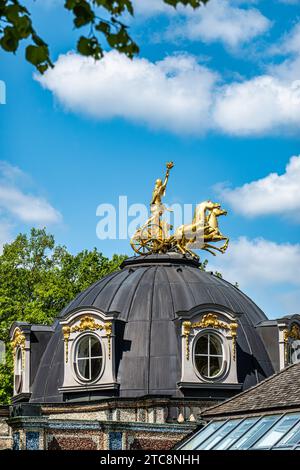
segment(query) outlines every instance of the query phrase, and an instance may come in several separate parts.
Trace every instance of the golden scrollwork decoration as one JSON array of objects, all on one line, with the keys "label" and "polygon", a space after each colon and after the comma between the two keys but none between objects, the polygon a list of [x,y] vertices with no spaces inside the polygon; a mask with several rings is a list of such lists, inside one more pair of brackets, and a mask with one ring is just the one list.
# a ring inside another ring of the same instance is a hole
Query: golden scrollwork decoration
[{"label": "golden scrollwork decoration", "polygon": [[236,356],[236,344],[237,332],[238,324],[236,323],[232,323],[229,325],[230,327],[232,339],[232,353],[233,359],[235,362]]},{"label": "golden scrollwork decoration", "polygon": [[70,327],[68,326],[63,326],[62,331],[63,331],[63,335],[65,346],[65,362],[68,363],[68,345],[70,334]]},{"label": "golden scrollwork decoration", "polygon": [[11,344],[13,351],[13,357],[15,362],[15,360],[16,352],[18,347],[20,347],[22,351],[22,365],[24,369],[25,361],[25,344],[26,340],[25,336],[19,328],[16,328],[12,339]]},{"label": "golden scrollwork decoration", "polygon": [[191,329],[191,325],[192,325],[190,321],[184,321],[183,324],[183,335],[185,338],[185,342],[186,346],[185,349],[186,355],[186,359],[189,360],[190,353],[189,350],[189,337]]},{"label": "golden scrollwork decoration", "polygon": [[104,326],[106,333],[108,341],[108,354],[109,360],[111,357],[111,345],[112,327],[112,322],[106,322],[104,325]]},{"label": "golden scrollwork decoration", "polygon": [[69,326],[63,326],[62,330],[63,332],[63,336],[65,344],[65,362],[68,363],[68,357],[69,353],[68,346],[70,335],[71,333],[78,332],[88,331],[105,330],[107,336],[108,342],[108,354],[109,360],[111,357],[111,346],[112,326],[112,322],[105,322],[104,325],[97,323],[95,319],[90,316],[86,315],[81,318],[79,323],[71,327]]},{"label": "golden scrollwork decoration", "polygon": [[76,332],[80,332],[88,330],[92,331],[104,329],[102,325],[96,322],[94,318],[86,315],[81,319],[79,324],[72,327],[70,331],[71,333]]},{"label": "golden scrollwork decoration", "polygon": [[213,328],[218,329],[230,330],[231,335],[232,339],[232,355],[234,362],[236,358],[236,344],[238,324],[234,322],[230,323],[230,324],[223,322],[219,320],[217,314],[209,313],[204,315],[201,321],[193,323],[189,321],[183,321],[183,335],[185,336],[186,344],[186,357],[188,361],[190,356],[189,347],[189,338],[190,332],[192,328],[197,329]]},{"label": "golden scrollwork decoration", "polygon": [[300,328],[297,324],[293,324],[290,330],[286,328],[286,329],[283,330],[284,348],[285,361],[287,364],[288,360],[288,345],[289,339],[296,340],[300,340]]},{"label": "golden scrollwork decoration", "polygon": [[217,315],[211,313],[207,313],[209,314],[204,315],[202,320],[199,322],[192,324],[193,329],[194,328],[207,328],[209,327],[219,329],[229,329],[229,325],[226,323],[222,322],[218,319]]}]

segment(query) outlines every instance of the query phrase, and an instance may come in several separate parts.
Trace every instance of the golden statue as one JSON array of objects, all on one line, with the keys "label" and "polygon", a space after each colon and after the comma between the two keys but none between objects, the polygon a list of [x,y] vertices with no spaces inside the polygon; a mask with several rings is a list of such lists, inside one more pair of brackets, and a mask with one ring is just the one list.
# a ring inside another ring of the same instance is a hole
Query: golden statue
[{"label": "golden statue", "polygon": [[164,183],[163,183],[161,179],[157,179],[155,185],[152,195],[151,206],[154,205],[161,205],[161,199],[164,195],[165,197],[165,192],[170,172],[174,165],[173,162],[168,162],[166,165],[167,169],[165,178]]},{"label": "golden statue", "polygon": [[[171,211],[162,204],[162,197],[165,196],[165,192],[170,172],[174,165],[172,161],[166,164],[167,170],[164,182],[157,178],[150,205],[151,216],[146,221],[143,226],[138,229],[133,236],[130,243],[135,252],[139,254],[162,253],[173,251],[191,255],[194,258],[199,258],[190,248],[206,250],[215,255],[214,250],[224,253],[228,249],[229,238],[223,235],[220,231],[218,223],[218,216],[227,215],[227,211],[223,210],[220,204],[208,200],[197,205],[192,222],[189,224],[180,225],[175,231],[173,235],[170,235],[170,231],[173,227],[161,218],[166,210]],[[225,243],[220,247],[210,244],[225,240]]]}]

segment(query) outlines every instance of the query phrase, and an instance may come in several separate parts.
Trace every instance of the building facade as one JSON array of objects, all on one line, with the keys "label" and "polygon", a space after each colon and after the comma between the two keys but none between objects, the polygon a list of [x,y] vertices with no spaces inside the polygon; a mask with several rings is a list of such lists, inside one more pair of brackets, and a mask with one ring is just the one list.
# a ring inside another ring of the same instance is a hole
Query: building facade
[{"label": "building facade", "polygon": [[300,337],[300,319],[298,315],[270,321],[258,306],[235,286],[209,272],[201,271],[198,260],[186,254],[169,252],[162,254],[152,254],[128,258],[119,270],[101,279],[76,297],[61,313],[52,326],[33,325],[19,322],[11,326],[11,338],[14,351],[14,397],[8,421],[13,449],[171,449],[202,422],[204,410],[250,388],[298,359],[298,344]]},{"label": "building facade", "polygon": [[264,381],[222,404],[213,407],[203,413],[203,418],[208,424],[196,432],[177,447],[182,450],[300,450],[300,364],[298,363],[285,368]]}]

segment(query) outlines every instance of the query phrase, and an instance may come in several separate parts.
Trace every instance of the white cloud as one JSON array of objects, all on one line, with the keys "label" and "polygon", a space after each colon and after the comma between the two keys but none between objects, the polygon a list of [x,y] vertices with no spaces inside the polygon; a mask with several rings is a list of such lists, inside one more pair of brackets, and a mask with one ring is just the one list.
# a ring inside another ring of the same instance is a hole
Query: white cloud
[{"label": "white cloud", "polygon": [[237,240],[231,242],[228,251],[223,255],[218,257],[218,268],[224,274],[224,278],[232,282],[237,281],[241,286],[246,286],[262,284],[266,285],[283,284],[287,283],[300,287],[300,244],[290,244],[286,243],[279,244],[273,241],[266,240],[262,238],[251,240],[245,237],[242,237]]},{"label": "white cloud", "polygon": [[131,60],[115,51],[111,51],[98,61],[71,53],[60,56],[53,69],[48,70],[43,76],[35,76],[37,80],[46,88],[50,90],[66,109],[98,119],[124,118],[136,122],[145,124],[153,128],[168,130],[175,133],[200,135],[209,130],[220,131],[235,136],[264,135],[283,131],[296,132],[300,128],[300,81],[294,78],[297,74],[295,69],[293,73],[286,63],[275,67],[269,74],[258,76],[248,80],[230,82],[224,85],[216,72],[198,64],[195,57],[184,55],[173,55],[155,63],[141,57]]},{"label": "white cloud", "polygon": [[133,121],[145,123],[152,127],[166,129],[174,132],[193,133],[203,133],[209,125],[209,116],[212,103],[212,89],[217,79],[217,74],[198,64],[193,57],[184,55],[168,57],[164,60],[153,63],[145,59],[137,58],[131,60],[115,51],[105,54],[104,59],[97,61],[71,53],[59,57],[54,69],[50,69],[42,76],[35,77],[44,87],[52,91],[56,97],[67,109],[100,119],[109,119],[115,117],[122,117]]},{"label": "white cloud", "polygon": [[300,156],[293,156],[287,165],[284,174],[280,175],[276,173],[272,173],[265,177],[256,181],[251,182],[239,187],[232,189],[222,186],[216,187],[220,197],[234,209],[238,213],[248,216],[256,216],[270,214],[279,214],[291,217],[299,221],[300,219]]},{"label": "white cloud", "polygon": [[298,55],[300,51],[300,23],[296,23],[290,31],[284,35],[282,39],[280,40],[278,44],[273,47],[273,51],[276,53],[291,54],[295,53]]},{"label": "white cloud", "polygon": [[133,3],[135,15],[139,15],[145,18],[147,18],[162,14],[172,15],[176,14],[176,10],[172,6],[168,5],[161,0],[133,0],[132,4]]},{"label": "white cloud", "polygon": [[226,133],[234,135],[254,135],[269,134],[282,129],[290,130],[294,131],[300,127],[300,81],[298,80],[287,82],[273,76],[268,75],[264,75],[239,83],[238,82],[227,85],[220,89],[214,112],[214,119],[217,127]]},{"label": "white cloud", "polygon": [[300,122],[300,23],[296,23],[293,28],[268,50],[268,55],[282,54],[286,57],[281,63],[269,64],[266,68],[266,74],[255,76],[251,79],[229,83],[218,89],[218,94],[214,111],[214,120],[216,127],[228,134],[240,136],[249,135],[263,135],[281,132],[299,132]]},{"label": "white cloud", "polygon": [[13,166],[6,162],[0,162],[0,208],[4,214],[26,223],[35,223],[40,224],[49,223],[58,223],[61,219],[61,214],[55,209],[51,205],[45,198],[27,193],[16,183],[21,179],[26,178],[26,175],[18,168]]},{"label": "white cloud", "polygon": [[297,23],[292,29],[285,37],[282,42],[281,47],[281,52],[286,53],[284,54],[293,53],[299,55],[300,49],[300,23]]},{"label": "white cloud", "polygon": [[58,211],[55,209],[43,198],[26,194],[17,188],[7,186],[0,183],[0,207],[16,217],[20,220],[27,223],[55,223],[59,222],[61,217]]},{"label": "white cloud", "polygon": [[236,48],[269,30],[271,26],[271,21],[263,15],[259,10],[252,8],[241,8],[234,5],[227,0],[210,0],[206,7],[201,7],[195,11],[190,8],[180,9],[184,14],[185,17],[182,23],[176,27],[172,24],[168,33],[168,38],[177,37],[183,37],[195,41],[202,41],[206,43],[219,42],[230,48]]},{"label": "white cloud", "polygon": [[1,221],[0,222],[0,253],[1,255],[3,250],[3,246],[5,243],[9,243],[12,239],[12,228],[13,228],[12,224],[4,220],[3,220]]},{"label": "white cloud", "polygon": [[206,4],[194,10],[189,6],[178,5],[176,10],[163,2],[163,0],[135,0],[134,5],[135,11],[138,17],[152,17],[157,15],[164,14],[171,18],[171,22],[166,34],[168,40],[183,38],[193,41],[202,41],[206,43],[219,42],[230,48],[234,48],[266,32],[271,26],[271,21],[267,18],[258,10],[249,6],[241,7],[241,4],[250,2],[240,2],[232,0],[211,0]]},{"label": "white cloud", "polygon": [[220,271],[225,279],[233,283],[238,282],[240,288],[256,301],[269,317],[280,316],[291,313],[295,313],[300,311],[299,299],[300,275],[300,244],[292,244],[284,243],[280,244],[261,238],[251,240],[245,237],[242,237],[230,243],[228,251],[223,255],[218,257],[216,265],[214,265],[214,261],[210,263],[210,269],[216,270]]}]

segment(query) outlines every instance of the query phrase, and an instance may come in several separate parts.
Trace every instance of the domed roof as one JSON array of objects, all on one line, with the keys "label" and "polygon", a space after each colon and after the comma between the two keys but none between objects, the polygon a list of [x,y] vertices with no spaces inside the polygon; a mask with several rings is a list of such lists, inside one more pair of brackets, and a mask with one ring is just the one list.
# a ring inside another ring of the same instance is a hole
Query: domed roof
[{"label": "domed roof", "polygon": [[[116,334],[117,356],[117,380],[120,385],[119,395],[123,397],[133,397],[147,395],[158,395],[179,396],[177,384],[180,380],[181,370],[181,342],[180,331],[176,322],[179,313],[192,311],[198,308],[205,308],[209,311],[219,308],[237,315],[240,326],[237,339],[237,357],[238,379],[246,389],[274,372],[270,360],[263,343],[255,328],[258,323],[268,319],[253,301],[233,285],[209,272],[201,271],[197,262],[190,258],[174,253],[163,255],[152,255],[130,258],[125,261],[121,269],[103,278],[78,295],[60,314],[60,319],[74,311],[89,308],[98,309],[105,314],[118,311],[118,320],[124,321],[124,328],[119,338]],[[57,321],[54,333],[44,354],[32,388],[31,402],[43,402],[62,401],[62,395],[57,391],[63,380],[63,344],[60,324]]]}]

